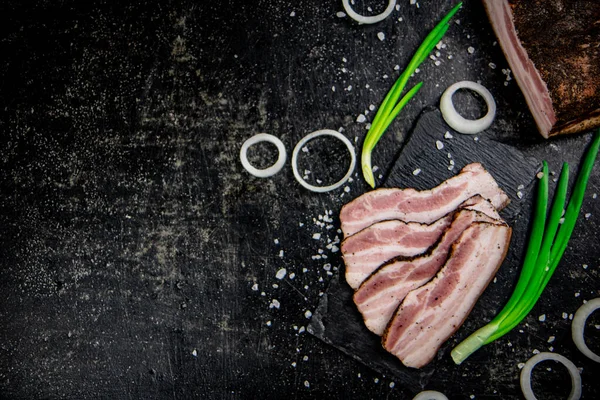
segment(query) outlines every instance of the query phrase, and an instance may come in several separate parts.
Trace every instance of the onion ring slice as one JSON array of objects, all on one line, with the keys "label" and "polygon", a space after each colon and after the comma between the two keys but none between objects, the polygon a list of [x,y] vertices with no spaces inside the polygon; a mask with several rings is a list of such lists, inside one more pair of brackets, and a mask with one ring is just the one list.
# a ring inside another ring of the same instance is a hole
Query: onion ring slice
[{"label": "onion ring slice", "polygon": [[600,356],[591,351],[585,343],[584,334],[585,325],[588,317],[595,311],[600,308],[600,298],[595,298],[582,305],[576,312],[572,322],[572,337],[575,344],[579,351],[589,358],[596,362],[600,362]]},{"label": "onion ring slice", "polygon": [[575,400],[580,399],[582,392],[582,388],[581,377],[577,368],[569,359],[559,354],[547,352],[541,352],[528,360],[521,371],[520,378],[520,383],[523,394],[526,400],[537,400],[533,392],[531,385],[531,376],[533,368],[540,362],[546,360],[553,360],[562,363],[568,370],[571,377],[572,389],[567,400]]},{"label": "onion ring slice", "polygon": [[448,399],[443,393],[436,391],[430,390],[426,390],[428,391],[423,391],[417,394],[413,399],[414,400],[448,400]]},{"label": "onion ring slice", "polygon": [[[259,133],[248,139],[244,142],[240,150],[240,159],[243,167],[251,174],[260,178],[264,178],[272,176],[279,172],[283,167],[287,158],[285,147],[281,140],[274,136],[266,133]],[[275,144],[279,153],[277,161],[270,167],[263,169],[257,169],[250,164],[247,157],[247,150],[253,145],[265,141]]]},{"label": "onion ring slice", "polygon": [[[307,135],[298,142],[295,147],[292,154],[292,161],[291,161],[293,172],[296,179],[303,187],[314,192],[321,193],[330,191],[338,188],[346,182],[353,172],[356,164],[356,157],[354,148],[350,140],[340,133],[336,131],[328,129],[323,129],[311,133]],[[299,173],[297,164],[298,154],[301,148],[308,142],[319,136],[332,136],[342,141],[347,147],[351,157],[350,165],[347,172],[344,177],[334,184],[327,186],[314,186],[306,182]]]},{"label": "onion ring slice", "polygon": [[[449,86],[442,95],[440,102],[440,108],[443,118],[450,127],[456,131],[465,134],[476,134],[488,128],[492,123],[496,114],[496,104],[492,95],[485,87],[475,82],[469,81],[460,81]],[[467,119],[461,116],[456,110],[452,101],[452,97],[456,91],[463,88],[471,90],[481,95],[486,103],[488,110],[485,116],[476,120]]]},{"label": "onion ring slice", "polygon": [[364,24],[371,24],[379,22],[383,20],[389,16],[392,12],[396,4],[396,0],[389,0],[388,6],[382,13],[372,16],[364,16],[359,14],[354,11],[349,3],[349,0],[342,0],[343,6],[348,16],[358,22]]}]

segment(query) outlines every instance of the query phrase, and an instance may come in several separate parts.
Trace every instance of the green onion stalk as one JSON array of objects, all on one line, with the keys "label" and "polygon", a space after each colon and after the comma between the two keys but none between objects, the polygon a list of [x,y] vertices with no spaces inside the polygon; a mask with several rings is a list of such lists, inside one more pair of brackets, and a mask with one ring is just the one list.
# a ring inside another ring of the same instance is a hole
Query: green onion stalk
[{"label": "green onion stalk", "polygon": [[405,95],[401,97],[402,94],[407,85],[409,79],[422,62],[426,59],[435,46],[439,43],[449,28],[449,21],[462,6],[462,2],[454,7],[434,28],[426,37],[415,53],[408,65],[387,94],[380,106],[373,121],[363,144],[361,159],[361,163],[364,179],[371,187],[375,188],[375,182],[372,169],[372,162],[371,158],[373,149],[389,126],[404,107],[416,94],[422,86],[424,82],[419,82],[408,91]]},{"label": "green onion stalk", "polygon": [[455,363],[459,364],[484,345],[489,344],[512,330],[527,316],[539,298],[559,263],[573,231],[580,212],[586,187],[600,147],[600,129],[594,136],[583,162],[563,218],[564,208],[569,178],[569,165],[564,163],[555,192],[553,203],[548,217],[547,213],[548,195],[548,163],[543,161],[542,174],[538,187],[536,206],[534,211],[532,228],[522,269],[514,291],[506,305],[492,321],[472,334],[452,350],[451,355]]}]

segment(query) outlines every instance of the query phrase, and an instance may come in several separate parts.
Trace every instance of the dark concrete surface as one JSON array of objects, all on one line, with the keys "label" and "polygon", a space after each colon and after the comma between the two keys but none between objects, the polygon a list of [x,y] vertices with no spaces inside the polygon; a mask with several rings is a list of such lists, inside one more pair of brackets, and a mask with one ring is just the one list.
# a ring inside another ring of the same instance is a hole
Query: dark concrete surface
[{"label": "dark concrete surface", "polygon": [[[360,148],[367,125],[355,120],[373,105],[377,106],[411,56],[427,32],[454,2],[444,0],[420,1],[418,6],[404,0],[390,18],[373,26],[361,26],[339,15],[342,2],[317,0],[295,2],[278,0],[218,1],[7,1],[0,3],[0,351],[0,399],[295,398],[410,399],[415,394],[402,386],[393,374],[376,372],[306,332],[306,326],[333,276],[344,268],[339,253],[327,245],[337,237],[339,207],[368,189],[358,172],[343,188],[326,194],[309,193],[295,181],[289,163],[274,178],[252,178],[238,162],[242,141],[261,131],[281,137],[289,153],[306,133],[325,128],[342,130]],[[447,363],[432,376],[427,388],[442,390],[452,399],[520,399],[518,364],[549,348],[572,359],[582,370],[585,400],[599,398],[598,366],[578,353],[571,341],[569,316],[586,300],[599,296],[600,254],[599,207],[600,171],[594,169],[579,222],[561,266],[532,314],[512,333],[484,349],[460,367]],[[565,160],[575,169],[591,134],[542,141],[514,80],[507,80],[505,61],[478,0],[466,1],[447,35],[437,60],[426,60],[416,77],[426,83],[374,150],[374,161],[383,177],[423,108],[437,105],[444,88],[461,79],[481,81],[496,97],[499,115],[485,135],[518,148],[529,156],[548,160],[555,172]],[[329,182],[341,177],[348,161],[345,150],[333,141],[314,141],[300,167]],[[569,382],[561,369],[537,370],[535,388],[541,398],[567,398]],[[502,304],[493,288],[479,301],[480,312],[490,319]],[[515,262],[499,272],[497,287],[508,293],[519,268]],[[265,166],[274,160],[270,146],[258,146],[249,155],[255,164]],[[515,254],[525,239],[530,208],[525,206],[515,241]],[[599,349],[599,315],[593,316],[587,330],[592,348]],[[477,99],[459,93],[458,102],[465,113],[477,114]],[[458,336],[463,337],[484,322],[468,320]],[[383,8],[381,2],[357,3],[357,10],[370,4],[375,12]],[[281,268],[287,269],[284,280],[275,278]]]}]

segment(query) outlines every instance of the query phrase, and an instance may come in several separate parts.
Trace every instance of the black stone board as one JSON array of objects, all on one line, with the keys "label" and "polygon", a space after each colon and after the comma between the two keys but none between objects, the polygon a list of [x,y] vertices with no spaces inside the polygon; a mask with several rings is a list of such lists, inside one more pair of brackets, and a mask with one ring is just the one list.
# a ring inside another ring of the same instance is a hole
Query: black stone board
[{"label": "black stone board", "polygon": [[[532,157],[527,157],[513,147],[485,138],[485,134],[479,135],[463,135],[454,131],[445,124],[439,110],[428,110],[423,112],[411,134],[385,179],[383,187],[411,187],[422,190],[434,187],[457,173],[464,166],[473,162],[480,162],[484,165],[510,197],[511,203],[500,213],[509,223],[514,222],[526,200],[529,191],[533,187],[540,163]],[[406,367],[396,358],[382,348],[380,338],[367,329],[352,300],[353,290],[346,284],[342,271],[339,276],[332,280],[327,292],[323,297],[309,327],[309,332],[377,371],[383,373],[389,372],[396,376],[402,384],[414,391],[423,390],[436,370],[436,365],[442,357],[447,357],[450,350],[448,345],[443,346],[436,359],[427,366],[418,370]],[[511,250],[505,263],[510,262],[509,258],[517,258],[518,254]],[[441,149],[436,146],[437,140],[444,145]],[[451,170],[449,160],[454,160],[454,166]],[[412,172],[418,169],[422,170],[417,175]]]}]

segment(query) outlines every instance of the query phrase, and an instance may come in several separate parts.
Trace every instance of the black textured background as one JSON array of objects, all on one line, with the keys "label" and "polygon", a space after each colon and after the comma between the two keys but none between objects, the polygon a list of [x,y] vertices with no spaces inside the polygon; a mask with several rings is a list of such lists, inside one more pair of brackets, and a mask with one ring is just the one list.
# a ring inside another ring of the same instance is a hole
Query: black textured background
[{"label": "black textured background", "polygon": [[[392,374],[377,373],[306,332],[305,327],[333,276],[342,268],[340,255],[327,242],[336,242],[339,207],[368,189],[359,175],[341,189],[323,195],[307,192],[295,181],[289,164],[275,178],[253,179],[241,166],[238,156],[242,141],[260,131],[280,136],[290,154],[300,137],[320,128],[341,129],[359,148],[367,129],[355,119],[379,103],[412,54],[425,35],[454,3],[446,0],[420,1],[418,6],[404,0],[390,18],[373,26],[361,26],[336,14],[342,10],[341,2],[320,0],[176,1],[4,1],[0,10],[0,399],[84,398],[319,398],[413,398]],[[519,399],[517,364],[550,347],[583,367],[584,399],[599,398],[598,367],[577,352],[570,339],[568,314],[599,293],[600,237],[598,230],[600,173],[594,169],[581,218],[562,263],[544,295],[524,324],[459,367],[448,364],[432,376],[428,387],[442,390],[452,399]],[[481,81],[496,97],[499,115],[485,136],[516,146],[528,156],[548,159],[554,171],[566,160],[575,167],[591,135],[541,140],[518,88],[501,70],[508,68],[478,0],[466,1],[446,37],[437,61],[428,59],[415,76],[426,83],[375,149],[374,158],[382,179],[423,108],[437,105],[444,88],[461,79]],[[334,141],[313,142],[302,166],[325,180],[341,176],[348,157]],[[542,398],[566,398],[569,382],[558,368],[548,371],[541,367],[534,386]],[[503,302],[489,292],[480,301],[481,314],[490,319]],[[518,262],[500,271],[497,284],[506,291],[514,281]],[[477,99],[460,93],[456,97],[464,113],[476,113]],[[265,166],[272,147],[258,146],[249,158]],[[514,244],[522,247],[529,215],[526,211],[516,223],[521,227]],[[598,351],[598,315],[589,324],[590,345]],[[357,1],[356,10],[383,10],[383,3]],[[462,338],[483,321],[469,319],[459,334]],[[282,267],[288,272],[282,281],[274,276]]]}]

